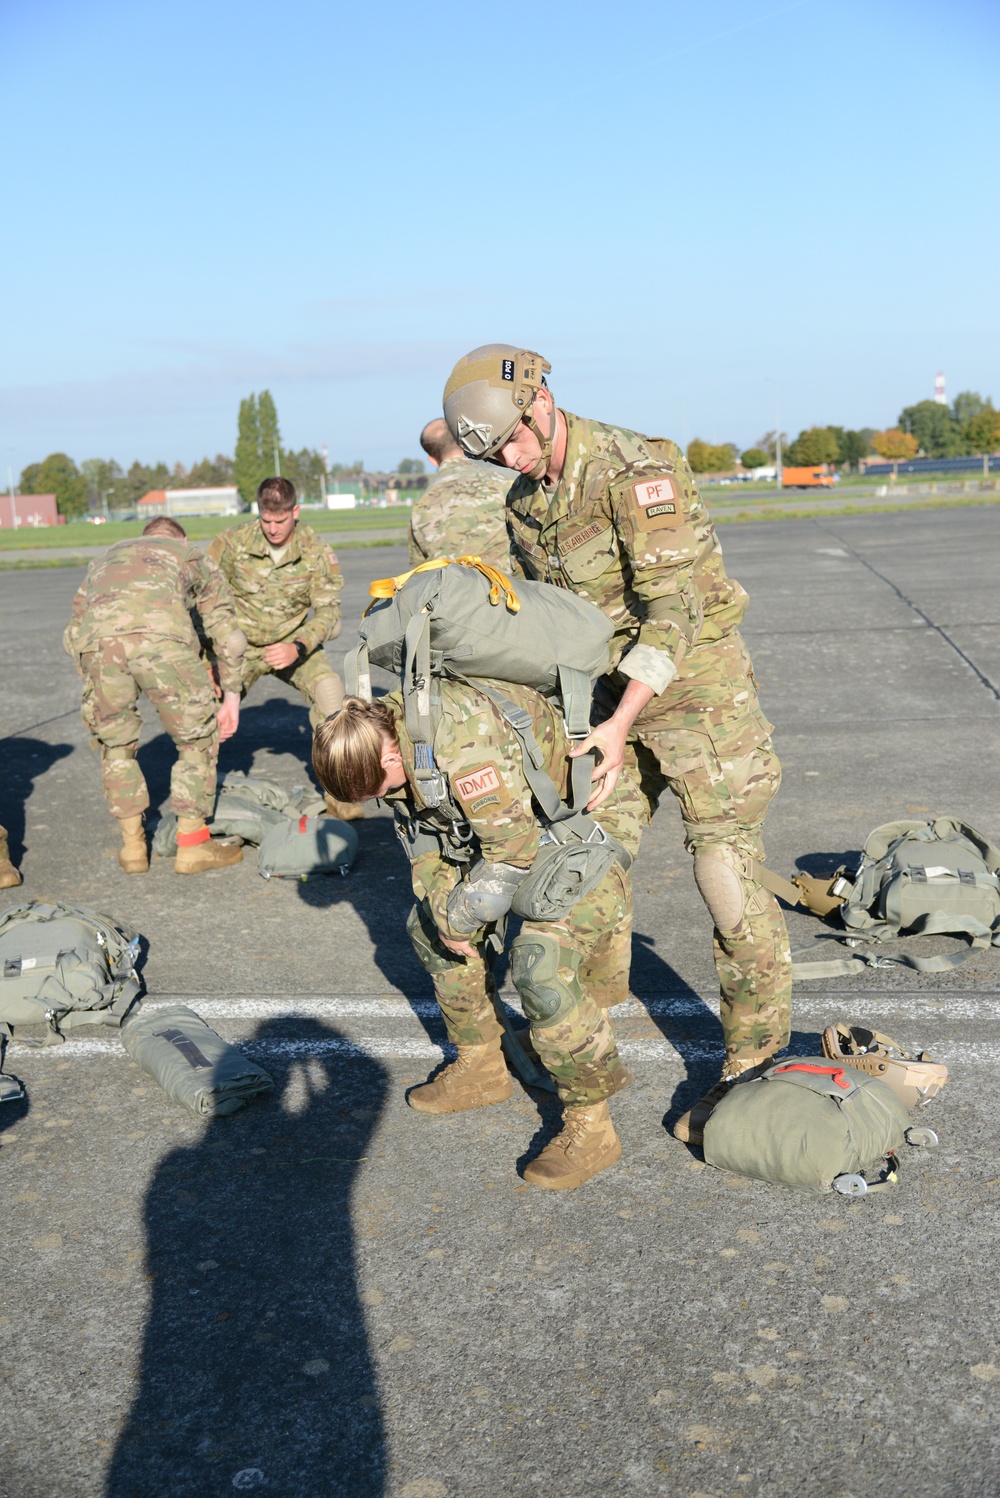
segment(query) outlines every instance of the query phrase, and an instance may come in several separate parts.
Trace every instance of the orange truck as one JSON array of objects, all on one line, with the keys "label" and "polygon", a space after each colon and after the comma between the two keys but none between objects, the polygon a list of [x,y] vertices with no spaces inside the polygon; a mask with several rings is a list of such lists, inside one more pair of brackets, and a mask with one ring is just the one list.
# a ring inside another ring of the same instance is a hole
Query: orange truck
[{"label": "orange truck", "polygon": [[812,466],[784,467],[782,471],[782,488],[834,487],[835,477],[826,464]]}]

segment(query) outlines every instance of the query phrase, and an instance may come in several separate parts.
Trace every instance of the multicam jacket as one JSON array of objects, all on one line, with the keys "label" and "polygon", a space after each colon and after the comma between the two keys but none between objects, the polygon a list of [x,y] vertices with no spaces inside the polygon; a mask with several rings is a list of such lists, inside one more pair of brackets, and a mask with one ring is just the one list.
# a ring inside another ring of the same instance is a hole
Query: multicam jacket
[{"label": "multicam jacket", "polygon": [[410,525],[410,566],[441,556],[480,555],[483,560],[504,571],[510,568],[510,543],[506,527],[505,496],[512,483],[512,473],[489,464],[458,456],[443,460],[437,477],[413,503]]},{"label": "multicam jacket", "polygon": [[298,524],[281,559],[277,564],[257,519],[220,532],[208,547],[208,556],[220,566],[233,591],[238,621],[252,647],[259,648],[293,638],[301,639],[310,653],[340,632],[340,593],[344,582],[336,554],[309,526]]},{"label": "multicam jacket", "polygon": [[201,649],[189,611],[195,608],[218,657],[222,690],[240,690],[240,663],[246,643],[239,629],[231,590],[218,566],[184,539],[158,536],[145,536],[114,543],[101,557],[90,564],[86,578],[73,600],[73,616],[64,633],[64,648],[77,660],[86,652],[98,649],[102,640],[118,635],[143,635],[189,643],[196,655]]},{"label": "multicam jacket", "polygon": [[563,413],[569,429],[563,476],[553,489],[520,474],[507,497],[507,513],[515,560],[525,575],[572,590],[599,606],[617,627],[612,646],[612,665],[661,694],[677,674],[689,647],[719,640],[738,627],[748,602],[744,589],[726,574],[716,532],[682,453],[675,443]]},{"label": "multicam jacket", "polygon": [[[447,803],[442,807],[427,807],[414,776],[417,748],[406,733],[402,693],[394,693],[383,699],[395,717],[404,767],[410,778],[407,785],[386,795],[411,854],[414,882],[429,899],[437,926],[448,935],[446,900],[458,877],[457,869],[479,858],[529,869],[537,856],[542,828],[524,772],[520,740],[494,704],[469,682],[441,681],[441,715],[433,740],[434,760],[447,785]],[[559,707],[528,687],[491,681],[488,685],[529,714],[545,770],[564,799],[569,797],[570,748]],[[624,770],[611,797],[595,814],[596,818],[634,857],[646,819],[644,804],[630,771]]]}]

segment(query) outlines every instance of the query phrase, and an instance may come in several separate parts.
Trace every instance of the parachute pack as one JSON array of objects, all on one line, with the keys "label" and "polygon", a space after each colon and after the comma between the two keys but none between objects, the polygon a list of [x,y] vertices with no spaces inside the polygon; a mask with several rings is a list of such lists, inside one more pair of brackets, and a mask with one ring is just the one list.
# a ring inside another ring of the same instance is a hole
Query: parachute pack
[{"label": "parachute pack", "polygon": [[20,1026],[46,1025],[46,1034],[42,1040],[18,1040],[35,1047],[62,1043],[67,1031],[85,1023],[119,1027],[139,996],[141,985],[135,969],[139,948],[138,932],[114,918],[77,906],[32,900],[0,911],[0,1100],[21,1096],[20,1084],[2,1072],[6,1045]]},{"label": "parachute pack", "polygon": [[976,950],[1000,945],[1000,850],[968,823],[954,816],[898,821],[880,825],[867,838],[859,867],[853,876],[843,869],[822,878],[798,874],[788,883],[759,863],[754,864],[754,878],[792,905],[801,905],[826,918],[839,918],[847,932],[839,939],[855,948],[907,935],[948,934],[968,937],[968,950],[924,957],[902,952],[887,956],[858,950],[849,958],[793,964],[793,976],[798,979],[832,978],[859,972],[866,967],[905,966],[924,973],[942,973],[961,965]]},{"label": "parachute pack", "polygon": [[[325,803],[311,787],[296,787],[289,791],[277,783],[264,777],[230,770],[219,782],[212,820],[212,835],[238,836],[245,843],[259,846],[271,829],[303,815],[313,817],[323,812]],[[156,856],[173,857],[177,850],[177,817],[171,812],[161,817],[152,840],[152,851]]]},{"label": "parachute pack", "polygon": [[530,920],[558,919],[597,885],[616,860],[628,869],[632,857],[584,809],[591,793],[592,755],[571,761],[572,806],[563,801],[545,769],[529,716],[494,686],[499,680],[528,686],[560,702],[568,738],[581,741],[590,731],[592,682],[608,669],[612,624],[595,606],[569,592],[544,583],[514,580],[475,557],[433,559],[398,577],[373,582],[370,591],[376,600],[362,619],[359,646],[344,660],[347,690],[370,700],[372,663],[400,677],[407,731],[416,748],[415,779],[428,806],[447,804],[447,785],[434,760],[433,740],[441,709],[440,681],[445,677],[469,682],[495,706],[515,734],[522,748],[524,773],[547,827],[534,868],[518,887],[511,909]]},{"label": "parachute pack", "polygon": [[704,1129],[704,1157],[709,1165],[755,1179],[786,1185],[803,1191],[860,1196],[896,1181],[899,1151],[904,1142],[917,1146],[938,1143],[932,1130],[909,1127],[907,1109],[889,1085],[859,1069],[820,1056],[784,1059],[773,1064],[759,1075],[733,1084],[711,1114]]}]

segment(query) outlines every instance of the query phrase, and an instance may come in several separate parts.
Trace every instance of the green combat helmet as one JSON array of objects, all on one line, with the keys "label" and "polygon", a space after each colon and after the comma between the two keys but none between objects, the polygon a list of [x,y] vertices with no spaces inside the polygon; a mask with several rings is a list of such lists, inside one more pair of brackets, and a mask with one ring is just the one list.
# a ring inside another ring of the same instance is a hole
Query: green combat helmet
[{"label": "green combat helmet", "polygon": [[445,386],[443,401],[444,417],[454,438],[469,458],[493,461],[522,418],[538,439],[542,449],[541,457],[529,477],[536,480],[543,475],[550,461],[555,427],[554,413],[551,432],[544,434],[531,413],[532,401],[552,366],[537,353],[504,344],[489,344],[475,349],[458,361]]}]

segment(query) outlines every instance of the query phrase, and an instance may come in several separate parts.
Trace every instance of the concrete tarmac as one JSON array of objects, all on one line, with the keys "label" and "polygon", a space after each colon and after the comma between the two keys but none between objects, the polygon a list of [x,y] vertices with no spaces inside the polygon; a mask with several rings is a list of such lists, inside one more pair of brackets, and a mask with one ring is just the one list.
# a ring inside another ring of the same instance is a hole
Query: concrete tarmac
[{"label": "concrete tarmac", "polygon": [[[996,1295],[999,952],[981,952],[944,977],[888,968],[796,989],[793,1050],[814,1054],[824,1024],[860,1020],[946,1060],[953,1077],[922,1118],[941,1134],[938,1150],[908,1150],[896,1188],[858,1200],[800,1194],[714,1172],[665,1130],[717,1074],[721,1044],[708,918],[694,888],[674,803],[662,805],[638,857],[633,996],[613,1017],[636,1082],[611,1104],[624,1147],[622,1163],[573,1193],[528,1188],[518,1172],[558,1125],[553,1104],[518,1087],[510,1103],[449,1119],[415,1115],[403,1097],[445,1054],[443,1026],[404,934],[408,873],[385,814],[370,806],[352,875],[303,883],[262,880],[251,848],[239,867],[185,880],[159,859],[146,877],[125,877],[79,714],[79,682],[59,643],[80,572],[59,568],[0,578],[2,716],[0,814],[26,879],[2,904],[48,895],[114,913],[143,932],[147,1006],[185,1001],[272,1072],[276,1092],[233,1117],[206,1123],[174,1106],[105,1029],[86,1029],[61,1048],[11,1047],[7,1067],[26,1082],[28,1102],[0,1107],[0,1183],[6,1256],[0,1303],[0,1495],[5,1498],[208,1498],[252,1490],[282,1498],[518,1498],[525,1494],[691,1498],[984,1498],[999,1491],[1000,1328]],[[767,825],[769,864],[783,873],[848,864],[880,821],[955,812],[998,841],[997,758],[1000,705],[999,506],[737,526],[721,532],[728,565],[752,595],[746,631],[785,775]],[[306,784],[310,735],[303,705],[281,683],[255,686],[220,765]],[[344,553],[346,628],[329,653],[339,665],[366,600],[368,579],[406,566],[399,548]],[[140,754],[155,806],[167,798],[172,748],[149,713]],[[792,946],[830,955],[819,921],[790,912]],[[909,944],[922,952],[959,949],[959,941],[937,936]]]}]

